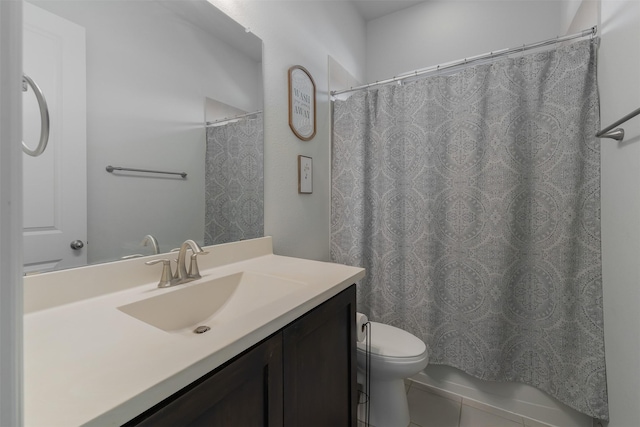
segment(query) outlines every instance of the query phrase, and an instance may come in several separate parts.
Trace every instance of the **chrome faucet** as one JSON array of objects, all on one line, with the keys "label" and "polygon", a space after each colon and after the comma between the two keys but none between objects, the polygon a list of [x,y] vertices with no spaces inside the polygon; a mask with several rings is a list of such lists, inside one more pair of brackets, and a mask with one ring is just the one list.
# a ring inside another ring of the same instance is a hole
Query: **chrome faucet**
[{"label": "chrome faucet", "polygon": [[[177,279],[177,284],[186,283],[190,281],[198,279],[201,277],[197,263],[197,256],[208,254],[194,241],[190,239],[184,242],[181,246],[178,255],[176,272],[173,279]],[[186,253],[188,249],[191,249],[193,253],[190,257],[190,262],[189,269],[187,272],[186,263]]]},{"label": "chrome faucet", "polygon": [[[171,263],[169,259],[159,259],[146,262],[147,265],[152,265],[163,262],[162,276],[157,286],[161,288],[173,286],[186,283],[201,278],[197,262],[197,256],[208,254],[194,241],[190,239],[184,242],[179,249],[176,271],[174,275],[171,270]],[[186,266],[186,254],[189,249],[193,252],[190,258],[190,263],[188,272]]]}]

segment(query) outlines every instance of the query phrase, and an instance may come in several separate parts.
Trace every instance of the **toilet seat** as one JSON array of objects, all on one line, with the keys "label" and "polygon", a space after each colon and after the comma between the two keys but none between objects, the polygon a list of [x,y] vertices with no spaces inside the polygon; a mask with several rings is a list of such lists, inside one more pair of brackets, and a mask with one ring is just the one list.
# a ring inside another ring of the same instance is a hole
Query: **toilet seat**
[{"label": "toilet seat", "polygon": [[[424,358],[426,350],[426,346],[423,341],[406,331],[392,326],[376,322],[370,322],[371,334],[371,344],[370,349],[372,358],[397,358],[402,359],[408,362],[412,359],[418,360]],[[365,341],[356,343],[358,352],[366,352],[367,348],[367,340],[365,337]]]}]

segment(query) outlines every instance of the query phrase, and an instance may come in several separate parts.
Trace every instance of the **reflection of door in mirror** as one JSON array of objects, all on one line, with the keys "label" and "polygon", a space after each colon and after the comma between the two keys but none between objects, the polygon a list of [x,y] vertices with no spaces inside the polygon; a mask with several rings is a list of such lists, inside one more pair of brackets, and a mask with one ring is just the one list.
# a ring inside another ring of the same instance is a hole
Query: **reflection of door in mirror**
[{"label": "reflection of door in mirror", "polygon": [[261,111],[247,112],[208,98],[206,102],[207,134],[205,165],[205,245],[218,244],[263,236],[264,223],[263,218],[264,203],[263,188],[263,123]]},{"label": "reflection of door in mirror", "polygon": [[[31,157],[23,154],[24,246],[24,269],[25,273],[86,265],[86,247],[73,249],[71,242],[78,240],[86,243],[87,229],[86,202],[86,83],[85,32],[84,28],[28,3],[24,3],[23,14],[24,18],[23,35],[24,50],[23,57],[23,70],[42,89],[48,104],[51,127],[49,143],[44,153],[38,157]],[[23,95],[23,138],[27,145],[35,146],[40,136],[40,112],[33,93],[30,87]]]},{"label": "reflection of door in mirror", "polygon": [[[87,238],[73,236],[63,243],[68,251],[71,240],[83,240],[88,263],[111,261],[138,254],[151,255],[153,248],[141,246],[145,235],[152,235],[158,243],[160,252],[168,252],[189,238],[203,244],[205,221],[205,152],[206,130],[202,104],[205,98],[215,99],[247,112],[262,110],[262,42],[206,0],[171,1],[51,0],[26,0],[24,8],[34,5],[85,29],[86,105],[85,118],[76,120],[86,133],[86,164],[78,174],[74,165],[56,166],[58,170],[72,171],[75,179],[86,186]],[[110,174],[105,170],[108,165],[121,168],[173,172],[186,172],[187,176],[118,171]],[[75,88],[76,82],[69,82],[53,92],[67,91]],[[37,137],[24,137],[33,144]],[[25,101],[34,95],[25,93]],[[25,195],[31,194],[31,189],[25,189]],[[58,156],[67,159],[67,152]]]}]

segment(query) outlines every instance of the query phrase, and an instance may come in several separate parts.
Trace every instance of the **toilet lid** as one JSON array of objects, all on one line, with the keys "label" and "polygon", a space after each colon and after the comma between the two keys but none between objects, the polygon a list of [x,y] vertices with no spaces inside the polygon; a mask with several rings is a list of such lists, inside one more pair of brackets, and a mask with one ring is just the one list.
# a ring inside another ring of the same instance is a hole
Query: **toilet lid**
[{"label": "toilet lid", "polygon": [[[405,357],[415,357],[423,354],[426,350],[426,346],[424,342],[415,336],[404,330],[388,325],[376,322],[370,322],[371,326],[371,353],[382,356],[402,358]],[[365,341],[356,343],[359,351],[366,351],[366,337]]]}]

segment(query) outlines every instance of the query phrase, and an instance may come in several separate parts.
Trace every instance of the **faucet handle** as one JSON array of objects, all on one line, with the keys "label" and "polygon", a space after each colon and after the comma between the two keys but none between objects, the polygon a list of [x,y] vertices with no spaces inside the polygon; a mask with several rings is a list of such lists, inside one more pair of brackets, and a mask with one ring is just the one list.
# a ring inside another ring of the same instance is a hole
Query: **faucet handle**
[{"label": "faucet handle", "polygon": [[159,281],[158,286],[160,288],[168,287],[172,286],[175,282],[173,282],[174,279],[171,267],[170,259],[157,259],[155,260],[145,262],[146,265],[153,265],[157,264],[161,262],[163,263],[163,268],[161,277]]},{"label": "faucet handle", "polygon": [[209,253],[207,252],[202,251],[204,252],[194,252],[190,257],[190,263],[188,273],[188,277],[190,278],[197,279],[201,278],[197,262],[197,256],[200,255],[205,255]]}]

